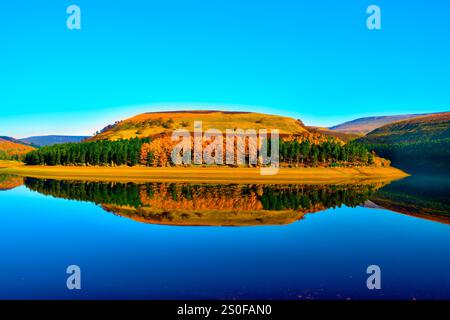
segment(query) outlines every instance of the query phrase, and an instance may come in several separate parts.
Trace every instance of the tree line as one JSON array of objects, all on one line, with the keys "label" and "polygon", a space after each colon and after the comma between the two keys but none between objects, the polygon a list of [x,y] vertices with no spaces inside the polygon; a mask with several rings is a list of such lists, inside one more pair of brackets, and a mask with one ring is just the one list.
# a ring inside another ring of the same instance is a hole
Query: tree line
[{"label": "tree line", "polygon": [[[173,165],[170,155],[172,150],[173,144],[169,137],[153,140],[136,138],[125,140],[112,141],[104,140],[89,142],[59,144],[40,148],[26,154],[24,161],[26,165],[91,165],[118,166],[123,165],[134,166],[140,164],[150,166],[162,166]],[[297,166],[315,166],[328,165],[333,166],[353,164],[364,165],[371,165],[375,163],[375,156],[363,144],[352,142],[345,144],[332,140],[316,143],[308,141],[289,140],[287,141],[280,139],[280,161],[288,165]]]},{"label": "tree line", "polygon": [[450,139],[445,139],[424,141],[416,141],[386,144],[388,143],[372,144],[369,143],[364,146],[370,150],[372,150],[382,157],[390,159],[394,165],[402,169],[409,170],[413,172],[436,172],[448,174],[450,167]]},{"label": "tree line", "polygon": [[366,165],[370,165],[375,163],[375,157],[363,144],[352,142],[346,144],[342,144],[336,141],[331,140],[316,144],[313,144],[308,141],[304,141],[300,142],[296,140],[290,141],[284,141],[280,139],[280,160],[291,165],[317,166],[320,164],[327,164],[336,165],[340,163],[358,163]]},{"label": "tree line", "polygon": [[[367,165],[388,166],[388,162],[376,157],[374,153],[370,152],[363,144],[355,142],[344,144],[333,139],[317,142],[312,142],[308,140],[300,141],[294,138],[293,140],[284,140],[280,138],[279,143],[280,162],[292,166],[321,166],[325,165],[336,166],[353,164],[362,165]],[[143,165],[156,167],[173,165],[170,155],[173,147],[173,143],[169,137],[163,137],[152,141],[153,142],[143,144],[140,161]],[[246,148],[245,163],[249,163],[249,159],[248,148]],[[268,140],[268,155],[271,151],[271,140]],[[227,151],[226,148],[224,141],[224,150]],[[203,148],[207,147],[204,144]]]},{"label": "tree line", "polygon": [[111,141],[104,140],[100,141],[76,143],[69,143],[43,147],[26,154],[24,161],[26,165],[47,165],[51,166],[58,165],[106,165],[115,166],[123,165],[134,166],[138,164],[142,145],[150,140],[134,138],[125,140]]},{"label": "tree line", "polygon": [[265,210],[285,210],[289,209],[298,210],[307,210],[321,205],[326,208],[335,208],[344,205],[354,207],[363,204],[373,194],[377,191],[376,185],[341,185],[339,186],[332,186],[322,187],[308,186],[304,187],[292,186],[285,188],[274,189],[270,187],[265,187],[263,195],[261,197],[261,202]]},{"label": "tree line", "polygon": [[98,182],[59,180],[32,178],[26,177],[24,183],[28,189],[47,195],[51,195],[58,198],[92,202],[99,205],[104,204],[111,204],[138,207],[142,206],[140,195],[140,185],[132,183]]},{"label": "tree line", "polygon": [[13,154],[12,155],[7,153],[6,151],[2,150],[0,150],[0,160],[10,160],[19,161],[23,160],[23,159],[25,155]]},{"label": "tree line", "polygon": [[[29,178],[25,178],[25,187],[46,195],[50,195],[60,198],[92,202],[100,205],[109,204],[138,208],[147,206],[148,198],[162,199],[161,205],[166,206],[167,201],[179,202],[184,208],[186,201],[193,200],[197,202],[205,200],[213,206],[209,209],[228,208],[224,203],[229,204],[229,199],[248,199],[251,194],[255,195],[257,201],[261,203],[262,209],[274,211],[283,210],[308,210],[318,207],[329,208],[344,205],[353,207],[365,202],[372,195],[377,191],[377,186],[371,185],[310,186],[306,185],[298,186],[272,186],[250,185],[241,186],[233,185],[194,185],[167,183],[147,183],[143,184],[108,182],[91,182]],[[209,202],[213,196],[217,201]]]}]

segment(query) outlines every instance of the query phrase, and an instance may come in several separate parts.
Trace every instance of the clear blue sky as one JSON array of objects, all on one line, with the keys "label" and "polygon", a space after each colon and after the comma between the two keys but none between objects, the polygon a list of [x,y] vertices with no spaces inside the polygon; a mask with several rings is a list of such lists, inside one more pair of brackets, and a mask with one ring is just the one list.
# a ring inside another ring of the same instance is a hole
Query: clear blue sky
[{"label": "clear blue sky", "polygon": [[[343,0],[339,1],[263,0],[73,0],[69,1],[23,0],[2,0],[0,7],[0,135],[19,137],[40,134],[91,134],[111,122],[145,111],[189,108],[240,109],[281,114],[297,117],[312,125],[331,125],[361,116],[450,110],[450,2],[442,0],[415,1],[393,0]],[[66,28],[66,7],[71,4],[80,5],[82,12],[82,31],[71,31]],[[375,3],[382,8],[382,30],[371,31],[366,28],[366,7]]]}]

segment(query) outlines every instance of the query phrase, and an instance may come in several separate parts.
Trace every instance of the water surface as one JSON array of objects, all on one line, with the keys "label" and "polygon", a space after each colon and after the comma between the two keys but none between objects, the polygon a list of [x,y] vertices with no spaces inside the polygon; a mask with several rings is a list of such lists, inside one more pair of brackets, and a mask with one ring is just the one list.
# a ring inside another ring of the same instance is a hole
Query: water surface
[{"label": "water surface", "polygon": [[[450,299],[450,268],[449,183],[444,179],[413,177],[387,184],[306,186],[302,185],[218,185],[151,183],[144,184],[66,181],[0,176],[0,200],[2,205],[0,231],[1,250],[0,261],[0,298],[29,298],[88,299],[102,298],[155,299],[368,299],[390,298],[414,299]],[[72,264],[80,265],[82,272],[82,291],[69,291],[66,287],[66,267]],[[366,286],[366,267],[373,264],[380,265],[382,272],[382,290],[369,291]]]}]

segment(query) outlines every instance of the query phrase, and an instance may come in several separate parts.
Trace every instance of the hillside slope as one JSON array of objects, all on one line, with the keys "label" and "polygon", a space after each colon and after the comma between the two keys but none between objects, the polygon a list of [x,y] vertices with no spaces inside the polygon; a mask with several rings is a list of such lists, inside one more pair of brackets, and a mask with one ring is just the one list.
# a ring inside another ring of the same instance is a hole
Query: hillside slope
[{"label": "hillside slope", "polygon": [[1,138],[0,139],[0,159],[4,160],[7,159],[18,159],[23,156],[30,151],[36,149],[31,146],[20,143],[13,142],[14,139],[8,139],[4,137],[3,137]]},{"label": "hillside slope", "polygon": [[87,138],[89,138],[89,136],[73,136],[53,135],[50,135],[46,136],[34,136],[26,138],[20,139],[20,141],[26,143],[41,147],[42,146],[47,146],[56,144],[67,143],[75,143],[80,142]]},{"label": "hillside slope", "polygon": [[401,121],[386,125],[371,132],[365,136],[362,140],[369,143],[398,143],[437,140],[450,138],[450,112],[444,113],[416,117],[411,119]]},{"label": "hillside slope", "polygon": [[170,133],[177,129],[187,129],[192,132],[194,121],[202,121],[203,131],[210,129],[216,129],[221,130],[224,134],[226,129],[279,129],[281,135],[300,134],[309,133],[299,120],[287,117],[257,113],[245,112],[211,111],[203,110],[201,111],[184,111],[144,113],[106,127],[95,136],[87,140],[116,140],[137,137],[141,138],[152,137],[166,133]]},{"label": "hillside slope", "polygon": [[418,117],[386,125],[371,132],[364,137],[357,140],[367,145],[369,149],[374,151],[382,157],[390,159],[393,165],[408,171],[418,173],[436,173],[449,175],[450,171],[450,112]]},{"label": "hillside slope", "polygon": [[31,143],[24,141],[19,140],[21,139],[16,139],[12,137],[6,136],[0,136],[0,139],[6,141],[18,144],[29,146],[31,145]]},{"label": "hillside slope", "polygon": [[367,117],[360,118],[337,125],[329,128],[330,130],[340,132],[359,135],[361,136],[366,134],[370,132],[387,124],[403,120],[414,118],[419,116],[423,116],[425,114],[408,114],[404,115],[382,116]]},{"label": "hillside slope", "polygon": [[356,139],[360,137],[361,136],[360,134],[348,133],[338,131],[334,131],[328,128],[322,127],[310,126],[306,126],[306,127],[309,131],[314,133],[314,132],[322,134],[329,137],[337,138],[345,142],[348,142]]}]

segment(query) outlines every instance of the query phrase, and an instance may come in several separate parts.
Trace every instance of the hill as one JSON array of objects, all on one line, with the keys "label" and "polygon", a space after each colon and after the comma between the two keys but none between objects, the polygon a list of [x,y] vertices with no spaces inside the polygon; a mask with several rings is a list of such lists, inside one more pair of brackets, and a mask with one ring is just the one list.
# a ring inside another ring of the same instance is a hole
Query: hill
[{"label": "hill", "polygon": [[369,149],[373,150],[380,156],[391,160],[393,165],[412,172],[419,172],[423,173],[428,172],[448,174],[450,167],[450,112],[422,116],[386,125],[371,132],[363,138],[357,140],[367,145]]},{"label": "hill", "polygon": [[12,137],[6,136],[0,136],[0,139],[6,141],[18,144],[29,146],[32,144],[30,143],[16,139]]},{"label": "hill", "polygon": [[88,136],[75,136],[53,135],[49,135],[47,136],[34,136],[26,138],[20,139],[21,142],[41,147],[42,146],[48,146],[56,144],[67,143],[75,143],[80,142],[90,137]]},{"label": "hill", "polygon": [[360,134],[348,133],[338,131],[334,131],[324,127],[307,126],[306,128],[311,132],[315,133],[314,132],[322,134],[329,137],[337,138],[345,142],[348,142],[356,139],[360,137],[361,136]]},{"label": "hill", "polygon": [[267,129],[274,128],[279,129],[281,135],[304,134],[308,134],[308,131],[299,120],[287,117],[259,113],[202,110],[200,111],[188,111],[158,112],[144,113],[108,126],[103,129],[95,136],[87,140],[112,140],[125,139],[137,137],[142,138],[157,136],[166,133],[170,133],[174,130],[184,128],[193,132],[193,127],[194,121],[202,121],[203,131],[214,128],[220,130],[224,133],[226,129]]},{"label": "hill", "polygon": [[380,116],[368,117],[360,118],[337,125],[329,128],[330,130],[340,132],[362,136],[370,132],[387,124],[403,120],[414,118],[419,116],[423,116],[425,114],[408,114],[404,115]]},{"label": "hill", "polygon": [[[183,111],[144,113],[108,126],[82,143],[69,143],[43,147],[27,155],[23,161],[28,165],[93,165],[116,166],[126,165],[131,166],[141,165],[155,167],[163,167],[178,164],[173,162],[172,153],[175,143],[171,138],[171,133],[177,129],[184,129],[193,133],[195,121],[202,121],[202,130],[216,129],[225,134],[228,129],[254,130],[263,129],[268,130],[275,129],[279,130],[281,139],[279,146],[279,151],[281,166],[298,167],[379,166],[389,166],[389,161],[377,157],[360,144],[350,143],[346,144],[341,140],[314,130],[309,131],[300,120],[282,116],[248,112],[204,111]],[[236,158],[235,162],[247,162],[251,166],[264,164],[256,157],[252,160],[247,151],[247,155],[243,154],[243,160]],[[225,153],[221,152],[216,155],[215,164],[225,164]],[[237,145],[229,146],[222,140],[222,150],[238,149]],[[194,153],[190,153],[191,161],[196,161]],[[202,157],[201,162],[211,164]],[[208,146],[208,141],[203,141],[204,147]]]},{"label": "hill", "polygon": [[15,139],[7,137],[1,137],[0,140],[0,159],[3,160],[8,160],[15,159],[13,160],[21,159],[24,155],[30,151],[34,150],[35,148],[29,145],[23,144],[25,143],[19,143],[15,142],[14,143]]},{"label": "hill", "polygon": [[376,129],[365,136],[362,140],[369,143],[399,143],[438,140],[450,138],[450,112],[442,113],[417,117],[410,119],[392,123]]}]

